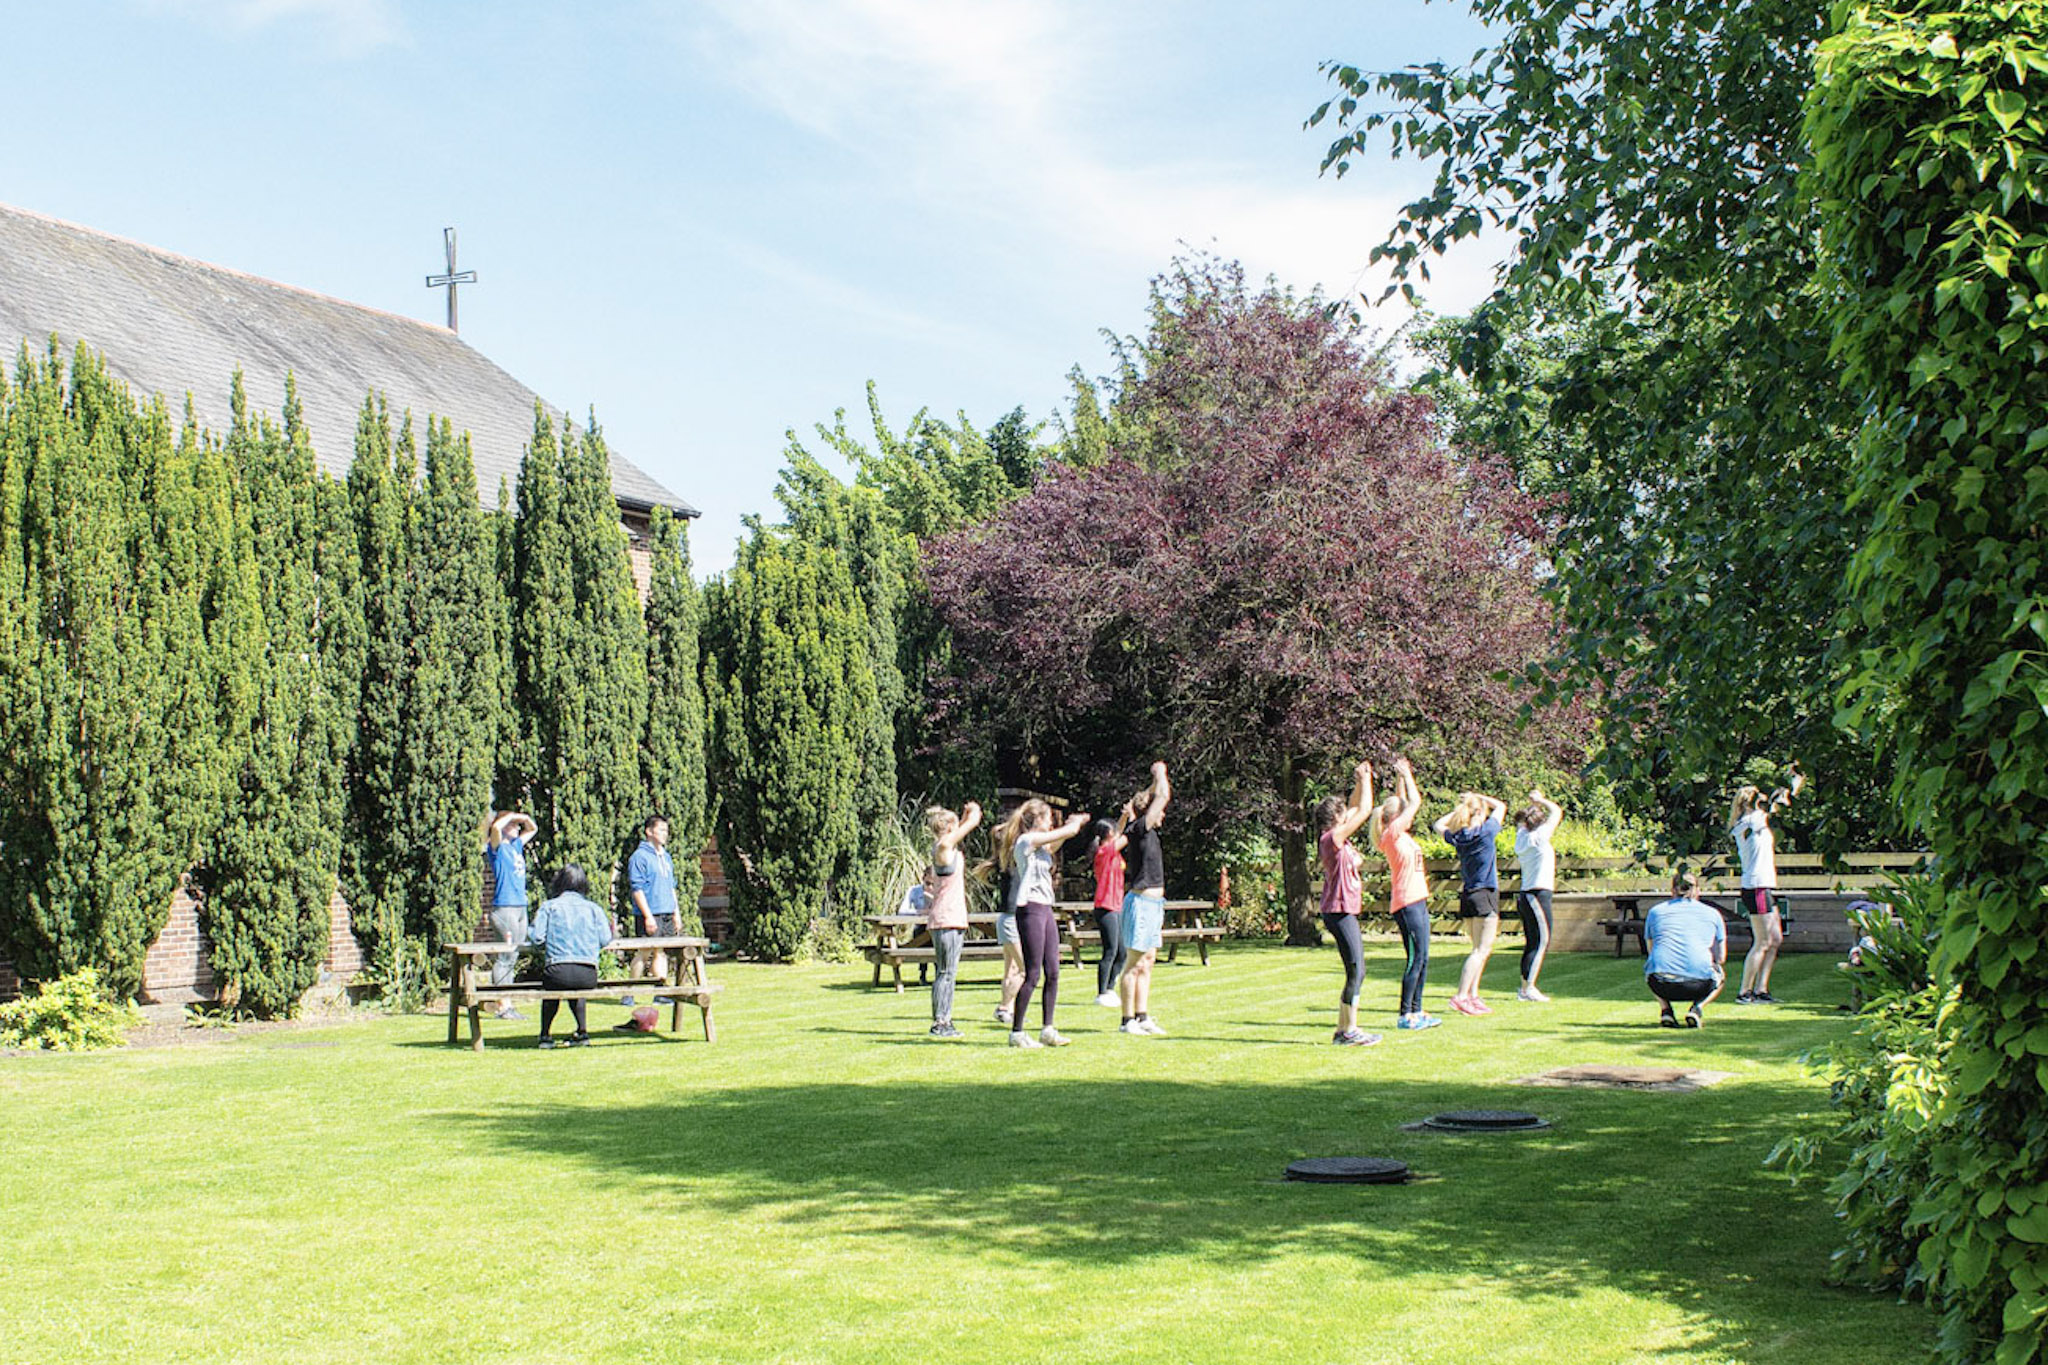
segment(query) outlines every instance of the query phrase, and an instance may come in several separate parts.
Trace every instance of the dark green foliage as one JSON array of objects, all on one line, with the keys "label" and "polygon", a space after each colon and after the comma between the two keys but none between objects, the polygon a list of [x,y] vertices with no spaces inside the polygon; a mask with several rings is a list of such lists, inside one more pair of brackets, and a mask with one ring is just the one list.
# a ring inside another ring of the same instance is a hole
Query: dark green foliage
[{"label": "dark green foliage", "polygon": [[[686,522],[657,507],[652,515],[650,588],[645,611],[647,643],[648,713],[640,750],[648,811],[668,818],[679,911],[686,933],[701,932],[698,900],[703,885],[700,856],[709,832],[705,763],[705,715],[700,673],[699,620],[700,592],[691,576]],[[619,880],[620,914],[629,891],[623,878]]]},{"label": "dark green foliage", "polygon": [[387,407],[380,395],[366,400],[356,433],[355,455],[348,478],[349,502],[358,550],[363,647],[357,730],[350,758],[341,879],[355,934],[362,944],[374,974],[391,983],[402,963],[407,909],[407,851],[400,821],[406,693],[412,666],[408,604],[409,531],[416,466],[409,415],[394,444]]},{"label": "dark green foliage", "polygon": [[863,743],[876,702],[866,614],[841,558],[829,548],[756,524],[729,573],[706,588],[705,683],[717,832],[731,894],[736,933],[742,946],[760,956],[785,960],[795,955],[810,923],[830,908],[835,870],[847,867],[859,851],[861,833],[855,810],[862,778]]},{"label": "dark green foliage", "polygon": [[513,550],[512,631],[516,701],[523,726],[517,771],[525,806],[538,822],[538,861],[553,868],[572,861],[586,868],[594,887],[607,886],[614,867],[632,847],[646,813],[640,756],[648,705],[646,634],[610,482],[608,456],[594,421],[581,433],[565,429],[558,443],[550,415],[537,406],[535,433],[522,462]]},{"label": "dark green foliage", "polygon": [[2040,530],[2048,521],[2048,47],[2048,2],[1975,0],[1965,5],[1837,10],[1807,115],[1837,348],[1867,418],[1853,467],[1855,508],[1871,525],[1849,580],[1860,638],[1848,718],[1881,736],[1898,763],[1894,795],[1935,852],[1941,936],[1934,969],[1957,995],[1947,1019],[1949,1088],[1936,1114],[1947,1130],[1933,1146],[1901,1232],[1920,1239],[1915,1267],[1942,1316],[1941,1349],[1948,1360],[2039,1361],[2048,1342],[2048,953],[2048,785],[2048,565]]},{"label": "dark green foliage", "polygon": [[338,873],[346,753],[353,735],[361,634],[354,559],[344,536],[337,486],[316,471],[291,379],[287,380],[284,428],[252,418],[237,374],[226,454],[239,482],[238,521],[249,528],[255,569],[263,585],[263,631],[245,661],[253,684],[253,724],[222,820],[210,839],[199,879],[204,891],[200,913],[224,1004],[266,1016],[289,1014],[316,979],[328,943],[330,901]]},{"label": "dark green foliage", "polygon": [[67,385],[60,357],[20,358],[14,386],[0,385],[0,947],[28,977],[46,979],[93,965],[120,995],[139,988],[143,957],[219,803],[226,761],[246,734],[248,690],[234,665],[255,617],[255,601],[224,462],[217,447],[195,439],[173,444],[170,419],[160,399],[139,408],[98,359],[80,347]]},{"label": "dark green foliage", "polygon": [[447,420],[429,421],[424,480],[409,525],[408,635],[413,662],[404,700],[397,824],[408,875],[407,931],[422,938],[438,963],[440,943],[470,938],[479,917],[482,880],[478,833],[489,804],[501,717],[502,684],[492,623],[503,611],[495,571],[495,548],[491,527],[479,505],[467,434],[458,437]]}]

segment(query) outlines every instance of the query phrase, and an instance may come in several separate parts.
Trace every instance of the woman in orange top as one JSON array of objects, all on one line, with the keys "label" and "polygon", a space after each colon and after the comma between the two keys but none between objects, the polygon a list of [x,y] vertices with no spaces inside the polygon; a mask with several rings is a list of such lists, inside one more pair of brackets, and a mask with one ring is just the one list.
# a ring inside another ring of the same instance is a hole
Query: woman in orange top
[{"label": "woman in orange top", "polygon": [[1409,832],[1422,802],[1406,757],[1396,759],[1397,791],[1374,809],[1369,833],[1373,844],[1387,859],[1391,881],[1390,908],[1406,950],[1407,962],[1402,979],[1398,1027],[1407,1031],[1437,1027],[1442,1021],[1422,1011],[1422,991],[1427,969],[1430,943],[1427,887],[1420,847]]}]

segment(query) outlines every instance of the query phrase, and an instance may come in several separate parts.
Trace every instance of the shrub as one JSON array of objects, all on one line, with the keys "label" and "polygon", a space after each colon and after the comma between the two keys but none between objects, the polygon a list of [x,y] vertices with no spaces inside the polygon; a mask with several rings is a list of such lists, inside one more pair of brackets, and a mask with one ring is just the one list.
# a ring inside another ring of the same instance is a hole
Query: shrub
[{"label": "shrub", "polygon": [[110,997],[101,986],[97,970],[85,968],[44,985],[38,993],[0,1006],[0,1046],[68,1051],[87,1051],[126,1045],[125,1031],[143,1022],[132,1004]]}]

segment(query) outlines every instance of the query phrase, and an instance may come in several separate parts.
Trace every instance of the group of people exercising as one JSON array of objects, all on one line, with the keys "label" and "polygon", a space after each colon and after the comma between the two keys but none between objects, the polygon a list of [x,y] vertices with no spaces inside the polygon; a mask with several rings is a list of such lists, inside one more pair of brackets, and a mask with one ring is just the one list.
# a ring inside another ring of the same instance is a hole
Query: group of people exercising
[{"label": "group of people exercising", "polygon": [[[1053,852],[1080,835],[1095,878],[1093,913],[1103,949],[1097,969],[1097,1004],[1121,1009],[1123,1033],[1163,1035],[1150,1013],[1152,965],[1161,942],[1165,899],[1159,829],[1172,792],[1165,762],[1111,820],[1079,813],[1058,824],[1044,800],[1026,800],[996,829],[993,868],[1001,874],[996,928],[1005,961],[1002,1001],[994,1013],[1016,1047],[1065,1046],[1070,1040],[1055,1027],[1059,979],[1059,932],[1054,910]],[[1322,923],[1333,939],[1345,972],[1332,1042],[1338,1046],[1371,1047],[1383,1039],[1359,1027],[1357,1005],[1364,974],[1360,832],[1387,863],[1390,911],[1405,950],[1395,1028],[1424,1031],[1444,1022],[1422,1008],[1430,947],[1429,894],[1422,850],[1412,831],[1422,800],[1408,759],[1395,759],[1392,789],[1376,803],[1372,764],[1357,763],[1349,798],[1329,796],[1316,808]],[[1722,914],[1699,900],[1700,878],[1684,871],[1673,878],[1671,897],[1647,912],[1645,982],[1661,1003],[1661,1024],[1680,1028],[1673,1004],[1690,1006],[1683,1025],[1696,1028],[1723,986],[1726,936]],[[1508,812],[1503,801],[1469,790],[1432,827],[1459,858],[1459,912],[1472,946],[1448,1006],[1463,1015],[1490,1014],[1479,988],[1497,936],[1500,914],[1497,842]],[[1728,827],[1741,863],[1741,904],[1754,932],[1737,1001],[1775,1004],[1768,985],[1784,930],[1775,902],[1775,845],[1769,817],[1799,794],[1805,779],[1794,763],[1790,784],[1768,794],[1746,784],[1735,795]],[[961,1039],[952,1017],[958,966],[968,927],[964,841],[981,824],[982,809],[971,801],[959,812],[934,806],[925,814],[933,845],[924,906],[935,951],[931,1036]],[[1524,932],[1517,999],[1538,1005],[1550,1000],[1537,985],[1551,938],[1560,805],[1534,788],[1515,817],[1514,845],[1521,872],[1516,904]],[[1035,1036],[1024,1021],[1034,991],[1040,991],[1041,1027]]]}]

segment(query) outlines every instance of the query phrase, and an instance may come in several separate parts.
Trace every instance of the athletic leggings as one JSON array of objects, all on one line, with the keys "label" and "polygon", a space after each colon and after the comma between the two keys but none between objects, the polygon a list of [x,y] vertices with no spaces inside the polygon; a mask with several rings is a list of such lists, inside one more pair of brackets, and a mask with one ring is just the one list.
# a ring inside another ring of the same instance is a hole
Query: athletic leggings
[{"label": "athletic leggings", "polygon": [[1525,984],[1532,981],[1543,961],[1551,934],[1552,908],[1552,890],[1547,887],[1518,892],[1518,906],[1525,937],[1520,963],[1520,975]]},{"label": "athletic leggings", "polygon": [[1100,935],[1101,954],[1098,966],[1098,994],[1113,992],[1126,964],[1127,955],[1122,936],[1121,912],[1116,909],[1108,909],[1098,906],[1093,909],[1093,918]]},{"label": "athletic leggings", "polygon": [[[547,964],[541,978],[543,988],[565,990],[594,990],[598,983],[596,965],[588,963],[563,962]],[[541,1001],[540,1036],[548,1037],[562,1002],[554,998]],[[569,1003],[576,1025],[576,1035],[587,1034],[586,1013],[586,1000],[572,998]]]},{"label": "athletic leggings", "polygon": [[938,928],[931,932],[934,954],[934,973],[932,985],[932,1018],[935,1023],[945,1023],[951,1020],[958,966],[961,958],[965,930],[956,928]]},{"label": "athletic leggings", "polygon": [[1345,969],[1346,977],[1341,1000],[1346,1006],[1355,1005],[1362,985],[1364,973],[1362,938],[1357,915],[1326,913],[1322,915],[1323,924],[1334,937],[1337,949]]},{"label": "athletic leggings", "polygon": [[1401,986],[1400,1013],[1405,1015],[1422,1013],[1422,997],[1430,950],[1430,925],[1427,901],[1417,901],[1399,908],[1393,913],[1407,956]]},{"label": "athletic leggings", "polygon": [[1057,1001],[1060,970],[1059,936],[1057,920],[1051,906],[1039,903],[1026,903],[1019,908],[1017,920],[1024,965],[1023,981],[1016,1000],[1013,1029],[1023,1032],[1023,1020],[1029,1001],[1042,973],[1044,981],[1041,1009],[1042,1023],[1046,1028],[1053,1025]]}]

